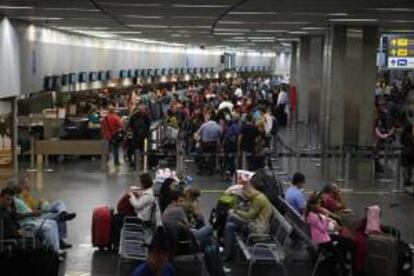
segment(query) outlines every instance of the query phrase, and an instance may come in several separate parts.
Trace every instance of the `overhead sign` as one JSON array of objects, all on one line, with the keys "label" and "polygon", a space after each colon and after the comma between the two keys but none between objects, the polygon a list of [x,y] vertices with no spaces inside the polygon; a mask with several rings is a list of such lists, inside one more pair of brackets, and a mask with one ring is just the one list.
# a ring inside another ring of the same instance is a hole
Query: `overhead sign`
[{"label": "overhead sign", "polygon": [[395,69],[414,69],[414,36],[389,36],[388,43],[388,50],[387,55],[388,53],[388,68]]}]

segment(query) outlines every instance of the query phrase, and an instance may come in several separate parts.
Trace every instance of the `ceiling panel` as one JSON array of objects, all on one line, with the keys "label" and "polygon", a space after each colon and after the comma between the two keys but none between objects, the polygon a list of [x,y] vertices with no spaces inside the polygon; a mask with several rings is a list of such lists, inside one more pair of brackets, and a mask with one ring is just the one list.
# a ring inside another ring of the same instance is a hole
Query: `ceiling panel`
[{"label": "ceiling panel", "polygon": [[411,30],[414,22],[414,1],[400,0],[346,0],[248,0],[222,17],[217,23],[212,36],[211,27],[218,17],[231,7],[239,2],[238,0],[157,0],[152,1],[130,0],[75,0],[67,1],[45,0],[41,1],[25,0],[2,0],[0,6],[0,15],[27,21],[35,24],[64,29],[66,31],[95,31],[90,35],[96,35],[96,31],[112,34],[114,38],[123,39],[137,38],[167,41],[186,44],[211,46],[216,45],[226,45],[235,46],[248,45],[255,48],[268,49],[277,46],[278,39],[297,37],[301,35],[322,34],[330,24],[379,25],[382,31],[397,30]]}]

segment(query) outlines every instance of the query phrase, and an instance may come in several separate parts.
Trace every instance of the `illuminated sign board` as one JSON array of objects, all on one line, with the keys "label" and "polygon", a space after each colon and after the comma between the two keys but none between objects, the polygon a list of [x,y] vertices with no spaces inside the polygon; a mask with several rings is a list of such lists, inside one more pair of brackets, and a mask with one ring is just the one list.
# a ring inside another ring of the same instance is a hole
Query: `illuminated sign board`
[{"label": "illuminated sign board", "polygon": [[388,58],[387,60],[388,68],[393,69],[414,69],[414,36],[393,35],[388,37],[388,53],[387,51]]}]

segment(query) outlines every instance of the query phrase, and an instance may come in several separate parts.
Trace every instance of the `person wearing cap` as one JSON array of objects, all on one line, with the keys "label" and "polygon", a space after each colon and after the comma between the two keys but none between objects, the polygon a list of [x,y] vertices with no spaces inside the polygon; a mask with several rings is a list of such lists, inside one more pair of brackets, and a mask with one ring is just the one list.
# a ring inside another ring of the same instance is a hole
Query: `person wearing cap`
[{"label": "person wearing cap", "polygon": [[287,190],[285,196],[285,198],[288,204],[293,208],[300,214],[303,214],[306,206],[307,202],[306,198],[302,190],[305,184],[305,177],[302,173],[298,172],[297,172],[293,175],[292,179],[292,183],[291,185]]},{"label": "person wearing cap", "polygon": [[169,263],[171,246],[170,245],[163,229],[159,228],[153,238],[149,248],[148,256],[146,261],[135,268],[131,275],[134,276],[174,276],[175,272],[173,266]]}]

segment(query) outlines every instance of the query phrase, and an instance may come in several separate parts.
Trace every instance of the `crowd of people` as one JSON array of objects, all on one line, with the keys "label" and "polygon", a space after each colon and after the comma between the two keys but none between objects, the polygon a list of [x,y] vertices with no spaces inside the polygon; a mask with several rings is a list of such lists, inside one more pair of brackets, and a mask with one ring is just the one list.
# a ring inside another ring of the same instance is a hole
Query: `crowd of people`
[{"label": "crowd of people", "polygon": [[176,135],[172,140],[173,146],[166,141],[160,145],[166,150],[169,146],[175,149],[175,141],[177,136],[183,141],[185,152],[189,154],[194,154],[198,167],[198,174],[212,174],[220,170],[229,180],[236,170],[236,164],[241,162],[240,158],[244,152],[247,157],[248,169],[253,170],[265,167],[267,159],[267,165],[271,167],[269,152],[271,138],[277,131],[278,127],[282,127],[287,125],[289,97],[287,91],[288,87],[270,78],[259,78],[233,79],[207,82],[199,86],[187,86],[184,92],[173,92],[165,90],[155,92],[138,90],[132,92],[129,102],[130,115],[125,123],[115,111],[113,104],[108,102],[108,115],[100,121],[103,136],[111,145],[114,163],[117,167],[120,163],[119,156],[119,150],[123,145],[131,167],[135,167],[135,153],[137,149],[142,152],[144,148],[144,140],[150,137],[150,129],[151,121],[162,118],[167,127]]}]

